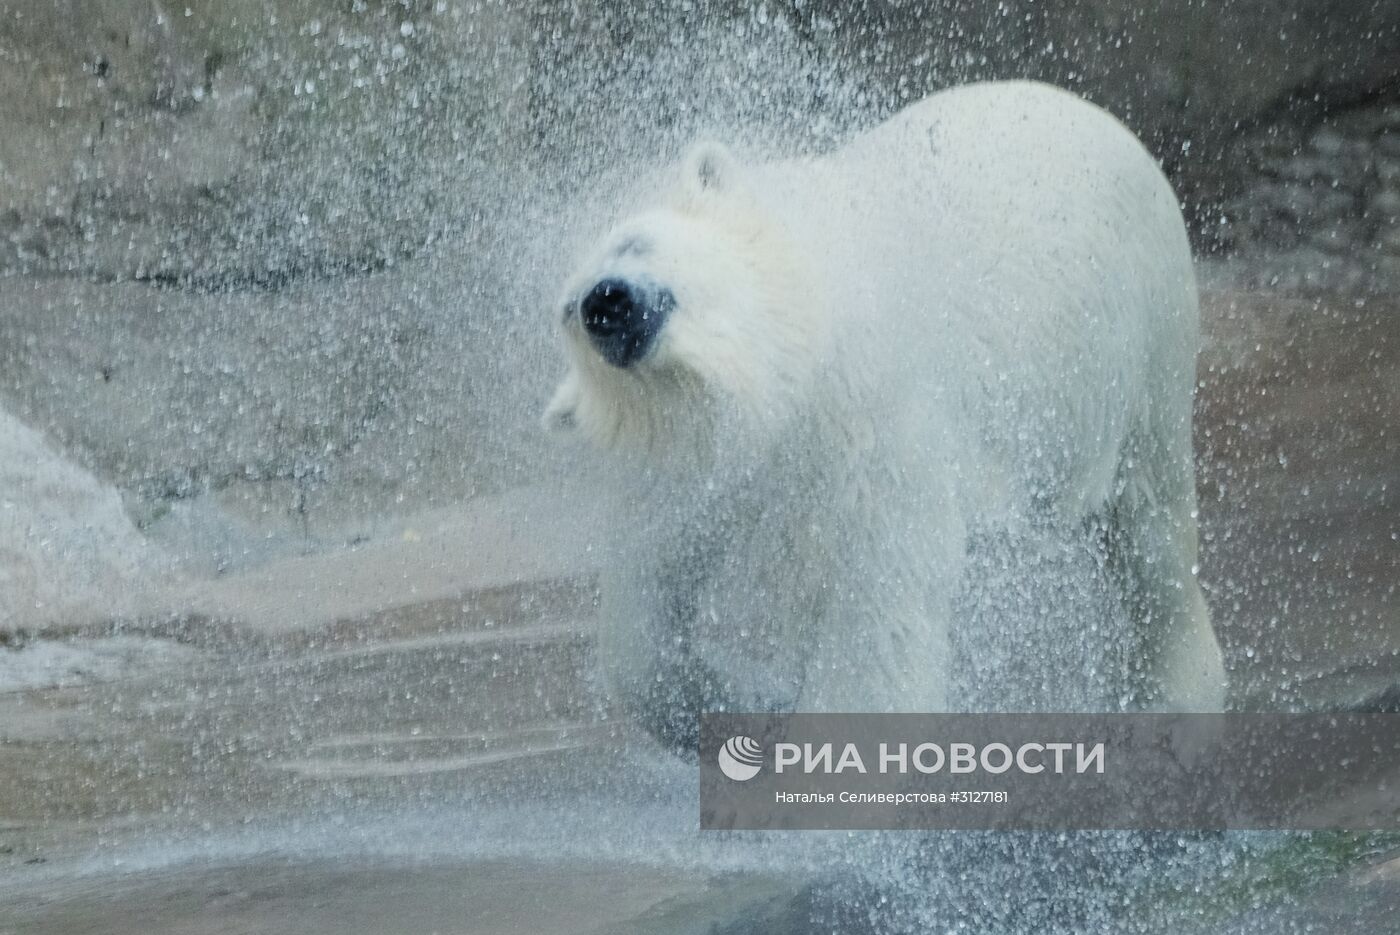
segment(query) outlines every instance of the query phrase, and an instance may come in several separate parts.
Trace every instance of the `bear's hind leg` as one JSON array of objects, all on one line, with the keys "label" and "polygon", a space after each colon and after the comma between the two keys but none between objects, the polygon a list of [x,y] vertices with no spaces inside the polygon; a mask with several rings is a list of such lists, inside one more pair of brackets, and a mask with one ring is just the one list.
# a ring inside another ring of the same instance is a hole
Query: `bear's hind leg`
[{"label": "bear's hind leg", "polygon": [[1137,709],[1205,713],[1222,711],[1225,702],[1226,680],[1221,653],[1195,571],[1198,553],[1194,492],[1166,504],[1129,485],[1115,508],[1110,531],[1110,560],[1135,629],[1137,658],[1130,660],[1132,705]]}]

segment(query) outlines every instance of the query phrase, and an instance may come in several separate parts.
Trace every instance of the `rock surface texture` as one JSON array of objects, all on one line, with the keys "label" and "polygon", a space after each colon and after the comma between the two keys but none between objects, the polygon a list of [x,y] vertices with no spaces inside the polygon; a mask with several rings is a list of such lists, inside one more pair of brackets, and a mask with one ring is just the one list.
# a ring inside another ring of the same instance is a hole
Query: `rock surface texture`
[{"label": "rock surface texture", "polygon": [[1244,184],[1225,204],[1222,235],[1235,254],[1248,263],[1250,283],[1293,290],[1390,291],[1400,290],[1400,97],[1398,93],[1334,111],[1314,125],[1303,127],[1277,124],[1253,131],[1236,145],[1239,161],[1250,172]]},{"label": "rock surface texture", "polygon": [[12,640],[17,632],[52,622],[72,623],[124,612],[137,600],[147,578],[157,569],[155,555],[125,514],[116,490],[56,453],[43,437],[6,413],[0,411],[0,643]]}]

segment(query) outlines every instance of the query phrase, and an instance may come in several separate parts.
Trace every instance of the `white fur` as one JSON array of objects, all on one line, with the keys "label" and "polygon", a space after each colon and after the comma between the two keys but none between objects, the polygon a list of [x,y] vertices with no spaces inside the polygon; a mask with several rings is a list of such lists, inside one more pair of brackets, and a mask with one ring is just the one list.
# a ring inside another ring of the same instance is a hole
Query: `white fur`
[{"label": "white fur", "polygon": [[744,167],[713,143],[694,150],[672,196],[607,235],[564,290],[566,307],[603,277],[645,276],[672,289],[677,302],[651,354],[629,369],[612,368],[593,350],[573,314],[563,326],[570,368],[545,415],[550,426],[576,431],[608,454],[619,540],[604,564],[601,654],[618,692],[638,705],[656,694],[654,682],[701,666],[720,683],[725,705],[849,711],[947,710],[951,600],[966,566],[969,529],[993,527],[1071,530],[1093,516],[1112,517],[1135,617],[1132,631],[1103,637],[1130,640],[1140,656],[1120,688],[1138,707],[1216,711],[1224,700],[1220,654],[1194,574],[1197,548],[1190,426],[1197,340],[1197,298],[1188,244],[1176,198],[1149,154],[1113,117],[1065,92],[1027,82],[973,85],[933,95],[826,157]]}]

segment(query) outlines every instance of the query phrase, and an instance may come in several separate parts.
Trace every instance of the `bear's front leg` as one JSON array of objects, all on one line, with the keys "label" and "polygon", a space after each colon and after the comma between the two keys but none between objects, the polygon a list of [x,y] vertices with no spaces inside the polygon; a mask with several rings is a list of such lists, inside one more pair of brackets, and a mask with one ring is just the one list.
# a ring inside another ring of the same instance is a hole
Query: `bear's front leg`
[{"label": "bear's front leg", "polygon": [[606,701],[621,707],[623,714],[667,748],[678,753],[692,753],[698,746],[698,713],[707,710],[724,710],[730,707],[727,694],[719,676],[699,654],[695,631],[697,582],[660,571],[654,566],[624,564],[602,575],[597,655]]},{"label": "bear's front leg", "polygon": [[[805,586],[822,597],[804,638],[802,687],[797,706],[798,711],[835,713],[946,712],[953,702],[951,633],[954,595],[967,563],[967,529],[944,462],[917,448],[898,445],[865,453],[860,460],[864,465],[822,499],[825,509],[807,528],[822,530],[822,547],[811,551],[821,559],[807,570]],[[926,437],[930,431],[918,420],[900,427],[897,437]],[[868,466],[888,463],[896,468],[875,472]]]},{"label": "bear's front leg", "polygon": [[951,593],[940,581],[930,582],[925,575],[891,574],[873,576],[830,603],[814,630],[804,668],[803,687],[797,707],[798,711],[838,713],[941,712],[949,710]]},{"label": "bear's front leg", "polygon": [[676,558],[643,566],[640,574],[604,576],[598,650],[609,699],[620,704],[625,714],[667,748],[679,753],[693,753],[698,744],[698,717],[705,712],[763,712],[792,710],[799,669],[793,662],[802,640],[792,638],[790,623],[811,617],[806,608],[791,604],[792,589],[763,587],[750,564],[723,560],[720,551],[691,549]]}]

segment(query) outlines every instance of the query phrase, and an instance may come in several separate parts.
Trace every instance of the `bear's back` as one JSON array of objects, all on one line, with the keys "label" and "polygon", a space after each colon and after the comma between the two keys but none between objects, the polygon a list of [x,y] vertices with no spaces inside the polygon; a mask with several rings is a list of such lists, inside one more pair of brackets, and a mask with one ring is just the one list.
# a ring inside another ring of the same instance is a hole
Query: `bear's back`
[{"label": "bear's back", "polygon": [[[829,301],[841,352],[850,368],[877,376],[868,383],[879,407],[915,405],[929,399],[932,419],[957,418],[963,425],[941,427],[979,443],[967,445],[968,471],[1004,486],[1028,482],[1027,471],[1078,501],[1103,498],[1128,433],[1160,410],[1168,424],[1190,419],[1190,379],[1198,333],[1194,273],[1183,220],[1172,189],[1146,148],[1113,116],[1065,91],[1029,81],[969,85],[936,94],[909,107],[827,157],[772,165],[760,181],[769,208],[802,245]],[[1118,395],[1089,392],[1094,387],[1113,387]]]}]

